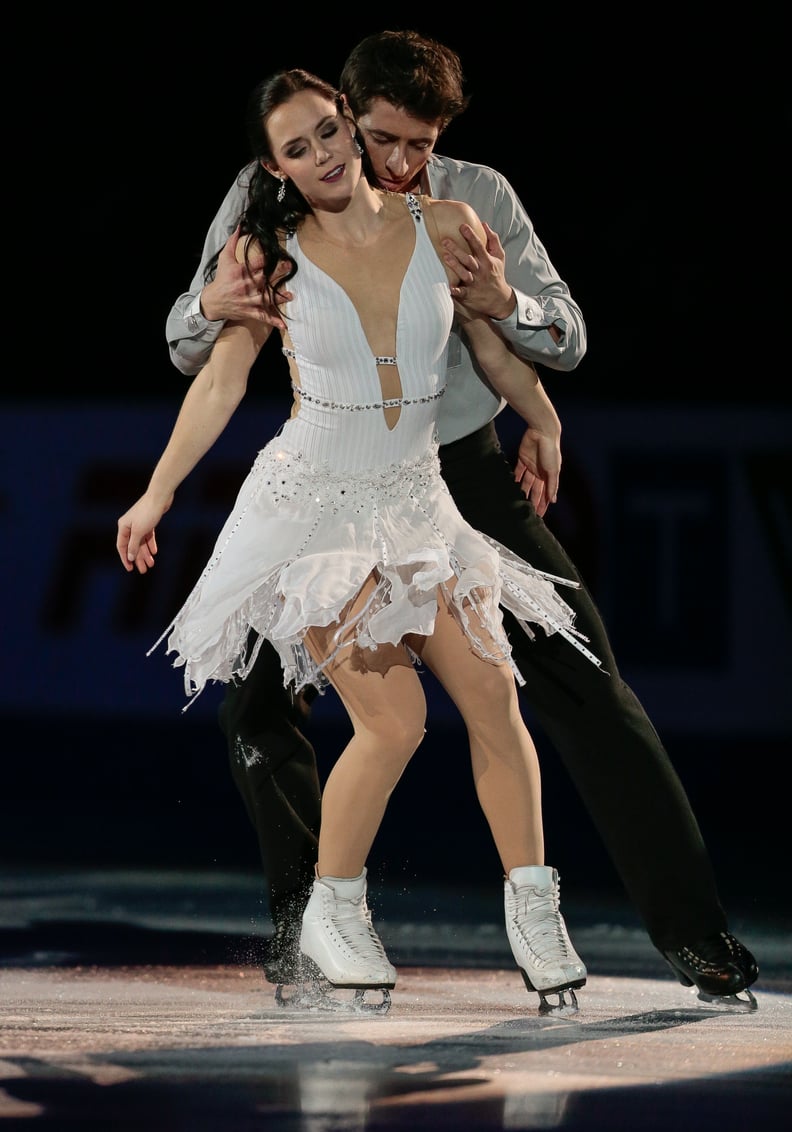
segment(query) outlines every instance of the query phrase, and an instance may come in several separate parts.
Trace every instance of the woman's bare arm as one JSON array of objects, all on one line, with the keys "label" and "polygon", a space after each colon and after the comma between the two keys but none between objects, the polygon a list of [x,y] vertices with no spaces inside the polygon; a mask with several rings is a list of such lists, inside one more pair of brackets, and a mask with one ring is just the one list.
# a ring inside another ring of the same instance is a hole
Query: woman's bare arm
[{"label": "woman's bare arm", "polygon": [[252,321],[244,323],[227,323],[218,338],[208,362],[194,379],[185,397],[169,440],[155,467],[146,490],[138,500],[118,521],[116,547],[126,571],[138,570],[141,574],[153,567],[157,551],[156,528],[163,515],[170,509],[177,489],[222,433],[245,394],[250,369],[272,329],[270,325]]}]

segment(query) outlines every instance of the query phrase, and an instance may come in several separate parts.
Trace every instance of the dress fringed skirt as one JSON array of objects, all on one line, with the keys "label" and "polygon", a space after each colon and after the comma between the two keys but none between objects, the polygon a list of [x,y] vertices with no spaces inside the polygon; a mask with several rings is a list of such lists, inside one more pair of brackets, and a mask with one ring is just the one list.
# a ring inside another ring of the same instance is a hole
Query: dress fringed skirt
[{"label": "dress fringed skirt", "polygon": [[[264,639],[270,641],[281,658],[284,684],[296,691],[310,683],[321,690],[327,683],[325,670],[341,648],[372,649],[433,633],[441,593],[476,653],[494,663],[509,663],[521,683],[502,622],[502,610],[509,610],[527,633],[559,633],[597,664],[574,625],[574,613],[555,588],[577,583],[541,572],[500,544],[471,527],[460,514],[440,473],[435,422],[446,379],[446,345],[453,315],[447,279],[416,208],[409,205],[416,223],[416,244],[401,287],[395,358],[373,357],[356,312],[343,288],[302,254],[295,234],[288,245],[298,264],[286,317],[297,411],[258,454],[196,585],[162,638],[184,672],[185,692],[192,698],[211,681],[244,680]],[[318,661],[304,644],[309,627],[337,625],[334,648]],[[380,367],[397,364],[402,396],[386,400],[381,395]]]}]

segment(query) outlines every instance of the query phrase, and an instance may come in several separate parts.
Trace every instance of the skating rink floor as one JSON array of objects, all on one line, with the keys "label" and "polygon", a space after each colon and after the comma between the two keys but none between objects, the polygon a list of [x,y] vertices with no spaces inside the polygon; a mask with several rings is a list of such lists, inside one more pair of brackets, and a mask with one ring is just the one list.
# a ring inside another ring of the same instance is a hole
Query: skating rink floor
[{"label": "skating rink floor", "polygon": [[788,921],[732,922],[732,926],[757,955],[761,970],[754,1010],[706,1004],[677,982],[625,908],[613,903],[566,905],[565,917],[590,974],[576,1013],[542,1015],[511,961],[496,898],[449,892],[385,893],[371,899],[378,928],[399,975],[387,1015],[280,1006],[256,964],[256,951],[270,927],[257,878],[246,874],[169,871],[21,870],[0,875],[0,1117],[4,1127],[71,1130],[360,1132],[371,1130],[640,1129],[768,1132],[792,1127],[792,932]]}]

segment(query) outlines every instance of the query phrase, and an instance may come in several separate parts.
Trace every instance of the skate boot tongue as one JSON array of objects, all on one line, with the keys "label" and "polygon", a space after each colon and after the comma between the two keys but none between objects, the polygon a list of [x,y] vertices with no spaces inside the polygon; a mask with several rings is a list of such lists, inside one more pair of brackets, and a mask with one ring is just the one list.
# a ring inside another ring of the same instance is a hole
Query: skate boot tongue
[{"label": "skate boot tongue", "polygon": [[366,893],[366,886],[367,869],[365,868],[357,878],[342,878],[330,876],[322,876],[318,878],[320,883],[332,889],[340,900],[358,903]]},{"label": "skate boot tongue", "polygon": [[549,866],[525,866],[512,869],[508,877],[510,883],[516,888],[529,885],[541,889],[553,889],[557,882],[557,874],[555,869]]}]

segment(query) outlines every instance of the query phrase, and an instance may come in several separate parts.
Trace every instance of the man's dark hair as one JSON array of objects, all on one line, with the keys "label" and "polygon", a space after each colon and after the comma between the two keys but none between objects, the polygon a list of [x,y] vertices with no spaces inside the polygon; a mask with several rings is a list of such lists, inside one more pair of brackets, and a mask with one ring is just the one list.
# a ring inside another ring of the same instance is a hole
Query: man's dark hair
[{"label": "man's dark hair", "polygon": [[442,130],[468,106],[469,98],[463,94],[463,74],[460,59],[452,49],[415,31],[385,31],[365,37],[352,51],[344,64],[338,87],[347,97],[352,112],[357,116],[368,112],[374,99],[381,98],[421,121],[440,121]]}]

